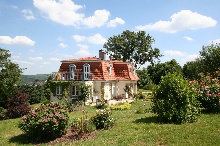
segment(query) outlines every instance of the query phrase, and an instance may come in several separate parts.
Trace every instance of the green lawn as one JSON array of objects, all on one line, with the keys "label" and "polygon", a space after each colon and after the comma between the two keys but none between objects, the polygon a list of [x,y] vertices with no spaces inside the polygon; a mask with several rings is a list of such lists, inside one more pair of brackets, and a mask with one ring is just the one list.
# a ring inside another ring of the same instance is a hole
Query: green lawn
[{"label": "green lawn", "polygon": [[[91,140],[76,143],[68,142],[57,145],[79,145],[92,146],[90,145],[98,146],[102,145],[115,146],[125,146],[160,145],[188,145],[186,146],[195,145],[219,145],[220,141],[220,121],[219,114],[201,114],[197,123],[188,123],[180,125],[175,124],[171,124],[159,123],[154,115],[150,113],[142,114],[137,114],[135,113],[139,106],[143,105],[145,102],[148,107],[150,105],[150,101],[146,102],[140,101],[135,101],[132,105],[130,110],[118,111],[112,111],[112,116],[116,119],[116,123],[114,127],[108,130],[103,130],[98,133],[98,135]],[[16,146],[19,145],[34,145],[27,142],[22,132],[17,127],[19,119],[12,119],[8,120],[0,121],[0,145],[5,145],[3,146],[12,145]],[[94,115],[96,108],[87,106],[85,108],[88,112],[89,116]],[[71,113],[71,118],[81,116],[81,110],[76,112]]]}]

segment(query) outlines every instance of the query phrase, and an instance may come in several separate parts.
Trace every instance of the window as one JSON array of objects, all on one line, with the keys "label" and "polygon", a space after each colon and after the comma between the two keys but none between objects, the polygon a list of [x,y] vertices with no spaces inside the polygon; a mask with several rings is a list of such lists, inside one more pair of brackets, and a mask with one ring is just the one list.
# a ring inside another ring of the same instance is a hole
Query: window
[{"label": "window", "polygon": [[130,68],[130,72],[134,75],[136,75],[136,70],[134,66],[131,66]]},{"label": "window", "polygon": [[69,65],[70,79],[70,80],[74,80],[74,75],[76,68],[77,67],[73,64],[72,64],[70,65]]},{"label": "window", "polygon": [[79,94],[79,86],[74,85],[73,84],[72,89],[71,95],[74,96],[78,96]]},{"label": "window", "polygon": [[108,70],[109,75],[111,75],[112,66],[111,65],[107,68]]},{"label": "window", "polygon": [[56,95],[62,95],[62,87],[61,86],[57,86],[56,89]]},{"label": "window", "polygon": [[90,65],[86,63],[86,64],[83,65],[83,74],[84,80],[88,80],[89,79],[90,69]]}]

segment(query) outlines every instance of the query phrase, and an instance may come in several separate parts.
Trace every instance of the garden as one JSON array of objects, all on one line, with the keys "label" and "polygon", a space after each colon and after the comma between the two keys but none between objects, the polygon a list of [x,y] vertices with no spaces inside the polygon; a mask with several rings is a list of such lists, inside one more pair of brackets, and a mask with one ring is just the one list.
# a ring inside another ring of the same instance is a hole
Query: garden
[{"label": "garden", "polygon": [[44,104],[40,103],[31,105],[28,113],[21,117],[9,119],[0,120],[0,141],[1,145],[133,145],[218,145],[220,140],[219,102],[220,92],[219,83],[219,73],[218,71],[212,76],[201,76],[200,80],[187,81],[180,74],[174,73],[169,73],[163,77],[160,83],[153,91],[153,95],[149,96],[145,96],[141,92],[135,96],[136,99],[131,103],[124,103],[116,105],[105,106],[103,109],[98,106],[86,106],[80,103],[70,106],[63,103],[50,103]]}]

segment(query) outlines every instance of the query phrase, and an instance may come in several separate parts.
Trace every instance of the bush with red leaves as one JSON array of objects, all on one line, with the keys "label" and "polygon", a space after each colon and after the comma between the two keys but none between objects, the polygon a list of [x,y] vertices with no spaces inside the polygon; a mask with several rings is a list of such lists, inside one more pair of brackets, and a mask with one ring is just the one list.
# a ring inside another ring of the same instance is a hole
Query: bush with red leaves
[{"label": "bush with red leaves", "polygon": [[29,106],[27,99],[28,99],[28,95],[24,93],[21,92],[23,91],[17,91],[14,95],[14,96],[10,98],[7,104],[7,108],[6,117],[11,118],[16,118],[21,117],[29,112],[31,108]]}]

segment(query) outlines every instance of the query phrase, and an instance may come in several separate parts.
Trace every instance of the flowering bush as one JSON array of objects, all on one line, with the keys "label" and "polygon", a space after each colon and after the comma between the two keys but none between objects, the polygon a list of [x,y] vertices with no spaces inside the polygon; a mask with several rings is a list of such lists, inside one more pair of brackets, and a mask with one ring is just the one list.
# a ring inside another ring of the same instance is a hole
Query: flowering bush
[{"label": "flowering bush", "polygon": [[173,74],[169,73],[163,77],[160,83],[155,89],[153,93],[153,98],[152,111],[158,115],[159,117],[165,121],[181,123],[188,122],[193,122],[197,120],[199,114],[200,108],[200,104],[197,100],[196,98],[198,94],[195,88],[193,88],[189,85],[188,81],[183,79],[182,75],[175,73]]},{"label": "flowering bush", "polygon": [[130,109],[131,106],[132,105],[127,102],[124,103],[119,105],[111,105],[108,107],[112,110],[123,110]]},{"label": "flowering bush", "polygon": [[54,103],[52,102],[47,105],[41,104],[41,106],[40,107],[36,107],[35,109],[30,111],[27,115],[23,116],[19,124],[19,128],[23,131],[28,135],[34,138],[39,139],[49,139],[58,137],[65,133],[65,132],[68,127],[68,122],[69,118],[67,112],[62,104],[58,103]]},{"label": "flowering bush", "polygon": [[90,119],[96,127],[96,129],[107,129],[112,126],[113,126],[115,122],[113,118],[112,119],[110,109],[98,109],[100,110],[96,110],[96,115],[94,116]]},{"label": "flowering bush", "polygon": [[198,82],[194,81],[191,81],[191,85],[196,86],[199,93],[198,99],[201,103],[203,108],[208,109],[206,110],[210,112],[212,111],[219,112],[220,110],[220,102],[219,104],[220,96],[220,80],[218,78],[219,74],[218,70],[215,75],[216,76],[201,76],[201,78]]}]

